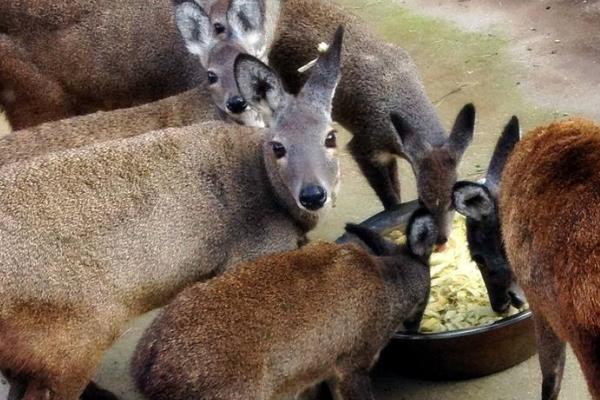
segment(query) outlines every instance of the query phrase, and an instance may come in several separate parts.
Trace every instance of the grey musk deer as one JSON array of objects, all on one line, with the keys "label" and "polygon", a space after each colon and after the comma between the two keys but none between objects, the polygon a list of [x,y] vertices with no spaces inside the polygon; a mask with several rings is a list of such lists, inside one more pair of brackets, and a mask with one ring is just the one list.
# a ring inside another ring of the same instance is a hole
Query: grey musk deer
[{"label": "grey musk deer", "polygon": [[368,372],[377,360],[379,353],[405,321],[418,322],[429,296],[430,275],[428,262],[437,234],[433,217],[426,210],[419,210],[412,216],[407,229],[408,245],[398,246],[361,226],[349,225],[346,229],[364,242],[364,247],[356,243],[344,244],[312,243],[297,250],[268,255],[238,266],[231,271],[209,282],[194,285],[183,292],[158,316],[139,342],[132,361],[131,369],[138,388],[150,400],[180,400],[196,398],[207,400],[276,400],[300,395],[326,380],[338,399],[373,400]]},{"label": "grey musk deer", "polygon": [[188,284],[220,274],[234,264],[268,253],[293,249],[305,241],[306,232],[315,226],[321,213],[335,195],[338,173],[335,135],[331,127],[331,102],[340,74],[340,55],[342,32],[340,28],[329,52],[321,57],[307,84],[296,97],[285,92],[275,72],[251,55],[240,55],[233,67],[241,93],[253,104],[264,110],[269,129],[213,122],[152,132],[127,139],[110,141],[61,152],[54,152],[24,161],[5,165],[0,171],[0,274],[3,278],[0,291],[0,369],[26,381],[25,400],[77,400],[93,375],[103,351],[115,341],[127,320],[166,303]]},{"label": "grey musk deer", "polygon": [[[467,105],[459,114],[451,134],[447,135],[421,82],[416,67],[408,55],[400,48],[377,37],[356,17],[347,10],[328,0],[290,0],[278,2],[259,0],[245,1],[245,19],[227,20],[231,25],[224,27],[232,32],[245,32],[244,28],[251,27],[245,34],[252,36],[263,31],[275,33],[267,39],[269,63],[280,75],[291,92],[297,92],[308,77],[298,72],[298,68],[318,56],[317,43],[328,41],[327,34],[339,25],[344,25],[347,31],[343,54],[344,58],[343,75],[333,103],[333,118],[353,134],[349,149],[363,173],[386,209],[393,209],[400,201],[400,185],[397,168],[397,156],[406,159],[411,165],[416,177],[418,194],[423,204],[431,210],[439,227],[438,245],[445,243],[451,226],[452,212],[451,194],[458,164],[473,135],[475,112],[471,105]],[[201,7],[207,2],[199,0],[177,0],[178,7]],[[193,40],[188,40],[188,47],[193,46]],[[394,113],[394,123],[390,119],[390,113]],[[276,27],[265,25],[274,22]]]}]

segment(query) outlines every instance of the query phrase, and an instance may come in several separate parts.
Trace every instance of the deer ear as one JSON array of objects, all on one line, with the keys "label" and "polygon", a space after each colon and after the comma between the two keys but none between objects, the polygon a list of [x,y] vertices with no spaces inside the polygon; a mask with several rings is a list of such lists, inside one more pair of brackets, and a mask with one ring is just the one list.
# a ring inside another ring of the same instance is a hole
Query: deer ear
[{"label": "deer ear", "polygon": [[479,221],[493,213],[495,208],[495,202],[489,190],[484,185],[466,181],[459,181],[454,186],[452,196],[453,205],[457,212],[469,218]]},{"label": "deer ear", "polygon": [[234,73],[237,85],[241,95],[252,106],[261,112],[265,120],[269,120],[272,116],[283,104],[286,94],[283,88],[283,85],[278,76],[273,70],[257,58],[247,54],[241,54],[237,56],[234,65]]},{"label": "deer ear", "polygon": [[432,215],[426,209],[422,208],[415,211],[410,217],[406,233],[407,240],[410,250],[416,255],[425,259],[429,259],[438,234],[438,228]]},{"label": "deer ear", "polygon": [[486,185],[497,188],[500,182],[502,172],[505,164],[514,147],[520,139],[520,132],[519,121],[517,117],[513,116],[505,127],[496,145],[488,170],[486,177]]},{"label": "deer ear", "polygon": [[232,33],[235,37],[249,53],[258,57],[262,58],[266,52],[265,37],[265,13],[263,1],[257,0],[231,0],[228,12],[227,17]]},{"label": "deer ear", "polygon": [[473,136],[475,121],[475,107],[469,103],[463,107],[457,116],[448,140],[451,151],[453,152],[458,161],[472,140]]},{"label": "deer ear", "polygon": [[184,40],[186,46],[189,52],[200,57],[201,64],[206,67],[208,60],[208,56],[213,40],[212,29],[209,17],[199,5],[192,1],[184,1],[178,0],[175,6],[175,17],[177,26]]},{"label": "deer ear", "polygon": [[311,104],[319,109],[324,109],[331,112],[332,106],[332,102],[337,86],[341,76],[341,55],[344,32],[343,26],[339,26],[334,35],[333,41],[326,52],[320,55],[314,68],[310,76],[299,94]]},{"label": "deer ear", "polygon": [[403,152],[413,163],[431,148],[431,145],[423,140],[421,136],[412,127],[398,112],[391,112],[390,117],[391,121],[398,136],[399,142]]}]

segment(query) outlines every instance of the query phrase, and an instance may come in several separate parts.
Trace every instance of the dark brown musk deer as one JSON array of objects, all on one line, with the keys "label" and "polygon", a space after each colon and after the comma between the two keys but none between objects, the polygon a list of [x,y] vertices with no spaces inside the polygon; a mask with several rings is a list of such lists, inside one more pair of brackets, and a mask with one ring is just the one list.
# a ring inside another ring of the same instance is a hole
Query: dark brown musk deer
[{"label": "dark brown musk deer", "polygon": [[468,245],[472,258],[476,262],[484,280],[486,286],[492,309],[497,312],[505,312],[511,304],[517,308],[522,307],[525,301],[524,296],[508,261],[501,232],[501,223],[498,205],[498,201],[501,189],[501,177],[506,161],[520,138],[519,120],[514,115],[504,129],[498,140],[483,182],[460,181],[455,184],[453,191],[453,205],[458,212],[466,217],[466,225]]},{"label": "dark brown musk deer", "polygon": [[[130,107],[158,100],[197,87],[206,79],[206,46],[211,46],[222,36],[212,15],[221,15],[222,11],[218,7],[203,14],[203,20],[210,20],[210,25],[202,24],[197,31],[202,42],[200,58],[188,52],[177,28],[171,0],[132,0],[128,1],[106,0],[77,1],[56,0],[20,0],[0,2],[0,105],[6,112],[13,129],[18,130],[42,123],[97,111]],[[233,0],[231,5],[237,18],[246,18],[238,3],[243,0]]]},{"label": "dark brown musk deer", "polygon": [[85,147],[47,154],[28,160],[9,164],[0,169],[0,277],[0,370],[27,381],[26,400],[75,400],[79,397],[93,375],[102,352],[116,340],[128,320],[166,303],[179,291],[191,283],[220,274],[234,264],[268,253],[293,249],[305,241],[305,234],[318,223],[319,215],[332,201],[339,176],[335,134],[331,127],[331,100],[340,76],[341,28],[328,52],[320,58],[311,78],[296,97],[285,92],[277,75],[261,61],[249,55],[239,55],[233,68],[242,95],[266,111],[269,129],[213,122],[152,132],[127,139],[104,142]]},{"label": "dark brown musk deer", "polygon": [[[257,32],[274,30],[273,43],[267,43],[269,61],[292,92],[299,90],[306,78],[297,69],[318,56],[317,43],[327,42],[327,34],[339,25],[345,25],[347,32],[343,53],[344,58],[343,75],[333,103],[333,118],[353,134],[349,150],[386,209],[393,209],[400,201],[400,186],[397,169],[397,156],[406,159],[411,165],[416,177],[418,194],[423,204],[433,212],[439,227],[438,245],[445,243],[451,226],[452,212],[451,195],[458,164],[473,135],[475,112],[473,105],[466,105],[458,116],[451,134],[447,136],[434,107],[426,94],[415,66],[408,55],[397,46],[386,42],[377,37],[356,16],[329,0],[291,0],[276,2],[261,0],[247,0],[244,8],[250,20],[227,20],[231,24],[225,29],[243,33],[245,26],[259,27],[246,33],[253,36]],[[185,6],[189,9],[203,6],[204,0],[175,0],[179,7]],[[276,27],[259,28],[269,21],[276,22]],[[390,113],[394,113],[393,124],[390,118]],[[193,40],[188,42],[188,47],[193,46]]]},{"label": "dark brown musk deer", "polygon": [[517,146],[509,159],[502,176],[502,191],[500,197],[502,228],[508,257],[529,301],[535,320],[542,377],[542,400],[554,400],[558,398],[564,369],[566,342],[570,344],[582,368],[593,399],[600,400],[600,236],[598,232],[600,215],[600,127],[588,120],[572,119],[553,123],[533,130]]},{"label": "dark brown musk deer", "polygon": [[194,285],[181,293],[155,320],[145,333],[133,356],[131,369],[138,388],[150,400],[180,400],[196,398],[207,400],[274,400],[299,396],[320,382],[327,381],[338,399],[372,400],[369,373],[381,350],[405,321],[419,319],[429,297],[430,275],[428,261],[438,233],[432,215],[422,208],[412,216],[407,229],[408,245],[400,246],[383,239],[374,232],[356,225],[348,225],[347,230],[364,242],[367,248],[354,243],[341,245],[325,243],[312,243],[298,250],[268,255],[236,267],[229,272],[209,282]]}]

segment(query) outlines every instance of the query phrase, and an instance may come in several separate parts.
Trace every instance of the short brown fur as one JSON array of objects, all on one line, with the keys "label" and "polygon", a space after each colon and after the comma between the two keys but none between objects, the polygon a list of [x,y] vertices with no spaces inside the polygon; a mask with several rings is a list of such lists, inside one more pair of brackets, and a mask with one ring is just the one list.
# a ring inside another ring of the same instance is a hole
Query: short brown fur
[{"label": "short brown fur", "polygon": [[597,232],[600,221],[600,128],[588,120],[572,119],[537,128],[518,144],[507,164],[503,174],[500,204],[504,238],[509,259],[530,303],[535,315],[543,377],[542,398],[548,400],[557,398],[564,365],[566,341],[572,346],[585,374],[593,399],[600,399],[600,237]]},{"label": "short brown fur", "polygon": [[197,86],[204,80],[205,73],[196,57],[189,54],[175,26],[171,0],[141,0],[119,1],[106,0],[72,1],[25,0],[21,1],[2,1],[0,7],[0,103],[5,109],[14,129],[21,129],[41,123],[100,110],[108,110],[138,105],[170,96]]},{"label": "short brown fur", "polygon": [[343,245],[316,243],[295,251],[266,256],[238,267],[223,276],[204,284],[197,284],[180,294],[154,322],[138,345],[132,363],[132,371],[139,389],[151,400],[177,400],[200,398],[208,400],[279,399],[301,394],[319,382],[328,381],[338,399],[373,399],[368,374],[380,352],[392,335],[415,310],[417,304],[425,304],[429,290],[429,271],[426,260],[416,263],[408,252],[382,257],[373,256],[356,244]]}]

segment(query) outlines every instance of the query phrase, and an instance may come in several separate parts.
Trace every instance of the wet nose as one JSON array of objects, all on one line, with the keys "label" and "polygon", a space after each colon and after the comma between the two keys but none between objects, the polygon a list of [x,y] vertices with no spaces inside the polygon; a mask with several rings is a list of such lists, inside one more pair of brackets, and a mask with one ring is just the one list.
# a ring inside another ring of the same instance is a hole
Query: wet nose
[{"label": "wet nose", "polygon": [[227,102],[227,107],[232,113],[237,114],[244,112],[247,107],[247,102],[240,96],[232,96]]},{"label": "wet nose", "polygon": [[324,188],[320,186],[316,185],[311,185],[303,188],[300,193],[300,203],[306,208],[313,211],[320,209],[325,203],[327,198],[327,194]]}]

